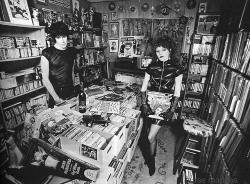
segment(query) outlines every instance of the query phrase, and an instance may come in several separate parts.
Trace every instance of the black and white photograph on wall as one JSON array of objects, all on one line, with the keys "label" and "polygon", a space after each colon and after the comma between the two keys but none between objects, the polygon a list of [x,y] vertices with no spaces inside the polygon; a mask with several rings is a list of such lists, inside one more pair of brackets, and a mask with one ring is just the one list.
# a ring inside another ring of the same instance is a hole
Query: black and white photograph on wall
[{"label": "black and white photograph on wall", "polygon": [[119,38],[119,22],[111,22],[110,25],[110,37],[113,38]]},{"label": "black and white photograph on wall", "polygon": [[78,18],[80,14],[79,9],[79,1],[77,0],[72,0],[72,11],[73,9],[72,13],[73,11],[73,16],[74,18]]},{"label": "black and white photograph on wall", "polygon": [[117,12],[111,12],[111,21],[115,21],[118,20],[118,16]]},{"label": "black and white photograph on wall", "polygon": [[220,16],[219,15],[215,15],[201,14],[203,15],[199,15],[197,30],[197,33],[210,34],[216,34],[217,32],[217,28],[219,21]]},{"label": "black and white photograph on wall", "polygon": [[206,13],[207,7],[207,2],[203,2],[199,3],[198,13]]},{"label": "black and white photograph on wall", "polygon": [[104,25],[108,25],[108,14],[102,14],[102,24]]},{"label": "black and white photograph on wall", "polygon": [[119,44],[118,45],[118,40],[114,39],[113,40],[109,40],[109,44],[110,52],[118,52]]},{"label": "black and white photograph on wall", "polygon": [[32,25],[32,20],[30,14],[29,8],[26,0],[4,0],[4,4],[7,10],[7,14],[10,21],[10,22],[18,24]]}]

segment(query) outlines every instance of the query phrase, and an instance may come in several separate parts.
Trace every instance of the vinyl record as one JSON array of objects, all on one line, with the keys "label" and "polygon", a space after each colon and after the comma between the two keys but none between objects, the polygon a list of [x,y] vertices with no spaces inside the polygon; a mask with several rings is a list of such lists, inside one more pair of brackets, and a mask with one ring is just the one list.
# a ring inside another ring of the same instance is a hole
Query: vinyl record
[{"label": "vinyl record", "polygon": [[109,10],[111,11],[115,10],[116,6],[115,3],[111,2],[109,5]]},{"label": "vinyl record", "polygon": [[123,5],[119,5],[118,8],[118,12],[120,13],[124,12],[124,8]]},{"label": "vinyl record", "polygon": [[141,7],[141,9],[144,13],[145,12],[149,10],[149,4],[148,3],[144,3]]},{"label": "vinyl record", "polygon": [[134,5],[132,5],[131,7],[130,5],[130,10],[131,12],[135,12],[136,9]]},{"label": "vinyl record", "polygon": [[162,4],[161,7],[161,11],[162,15],[165,15],[163,16],[168,15],[169,15],[170,11],[170,9],[166,6]]}]

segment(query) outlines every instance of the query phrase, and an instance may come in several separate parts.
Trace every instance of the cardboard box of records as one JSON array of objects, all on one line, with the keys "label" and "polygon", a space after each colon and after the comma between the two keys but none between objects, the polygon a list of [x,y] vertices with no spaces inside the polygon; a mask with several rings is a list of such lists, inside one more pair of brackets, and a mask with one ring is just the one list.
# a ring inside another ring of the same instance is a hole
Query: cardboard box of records
[{"label": "cardboard box of records", "polygon": [[133,133],[132,134],[129,140],[124,144],[121,150],[117,156],[112,159],[108,166],[104,166],[100,171],[100,174],[98,179],[96,182],[96,184],[120,184],[123,178],[125,170],[126,167],[128,162],[130,162],[133,156],[135,150],[141,133],[142,127],[142,121],[141,119],[140,124],[136,131]]},{"label": "cardboard box of records", "polygon": [[[125,141],[125,128],[124,126],[116,128],[113,134],[107,130],[102,130],[94,127],[88,127],[81,125],[76,124],[73,125],[60,135],[60,141],[61,149],[66,152],[73,155],[80,159],[95,165],[99,167],[102,167],[110,163],[114,156],[118,155]],[[113,129],[114,125],[110,124],[109,123],[108,127],[102,127],[105,129]]]}]

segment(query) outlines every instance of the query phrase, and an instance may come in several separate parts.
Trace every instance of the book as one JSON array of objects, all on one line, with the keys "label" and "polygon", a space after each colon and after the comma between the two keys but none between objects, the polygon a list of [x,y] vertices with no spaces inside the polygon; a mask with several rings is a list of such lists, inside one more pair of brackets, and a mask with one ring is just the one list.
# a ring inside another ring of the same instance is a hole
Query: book
[{"label": "book", "polygon": [[[31,144],[29,148],[28,154],[26,154],[23,160],[23,165],[29,165],[33,162],[35,157],[35,153],[42,149],[49,157],[53,158],[53,159],[58,161],[55,168],[54,169],[53,174],[71,179],[78,179],[86,181],[96,181],[98,177],[100,170],[99,168],[89,163],[83,161],[68,154],[57,147],[49,144],[43,140],[39,139],[32,138],[30,141]],[[52,161],[48,161],[49,164]]]},{"label": "book", "polygon": [[84,40],[86,48],[89,48],[94,47],[93,33],[91,32],[86,31],[85,33],[84,31]]}]

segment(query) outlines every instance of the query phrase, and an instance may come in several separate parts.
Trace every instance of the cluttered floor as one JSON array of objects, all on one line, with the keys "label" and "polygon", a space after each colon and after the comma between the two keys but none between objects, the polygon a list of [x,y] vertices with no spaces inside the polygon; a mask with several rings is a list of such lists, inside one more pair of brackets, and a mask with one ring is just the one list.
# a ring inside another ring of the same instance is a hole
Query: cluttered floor
[{"label": "cluttered floor", "polygon": [[148,168],[144,163],[144,159],[138,146],[136,148],[132,161],[127,165],[122,182],[121,184],[176,184],[177,180],[177,174],[173,176],[173,163],[174,157],[175,141],[176,137],[175,134],[169,126],[162,126],[162,127],[158,133],[157,137],[157,141],[158,145],[157,144],[156,165],[156,171],[154,175],[150,176],[148,172]]}]

